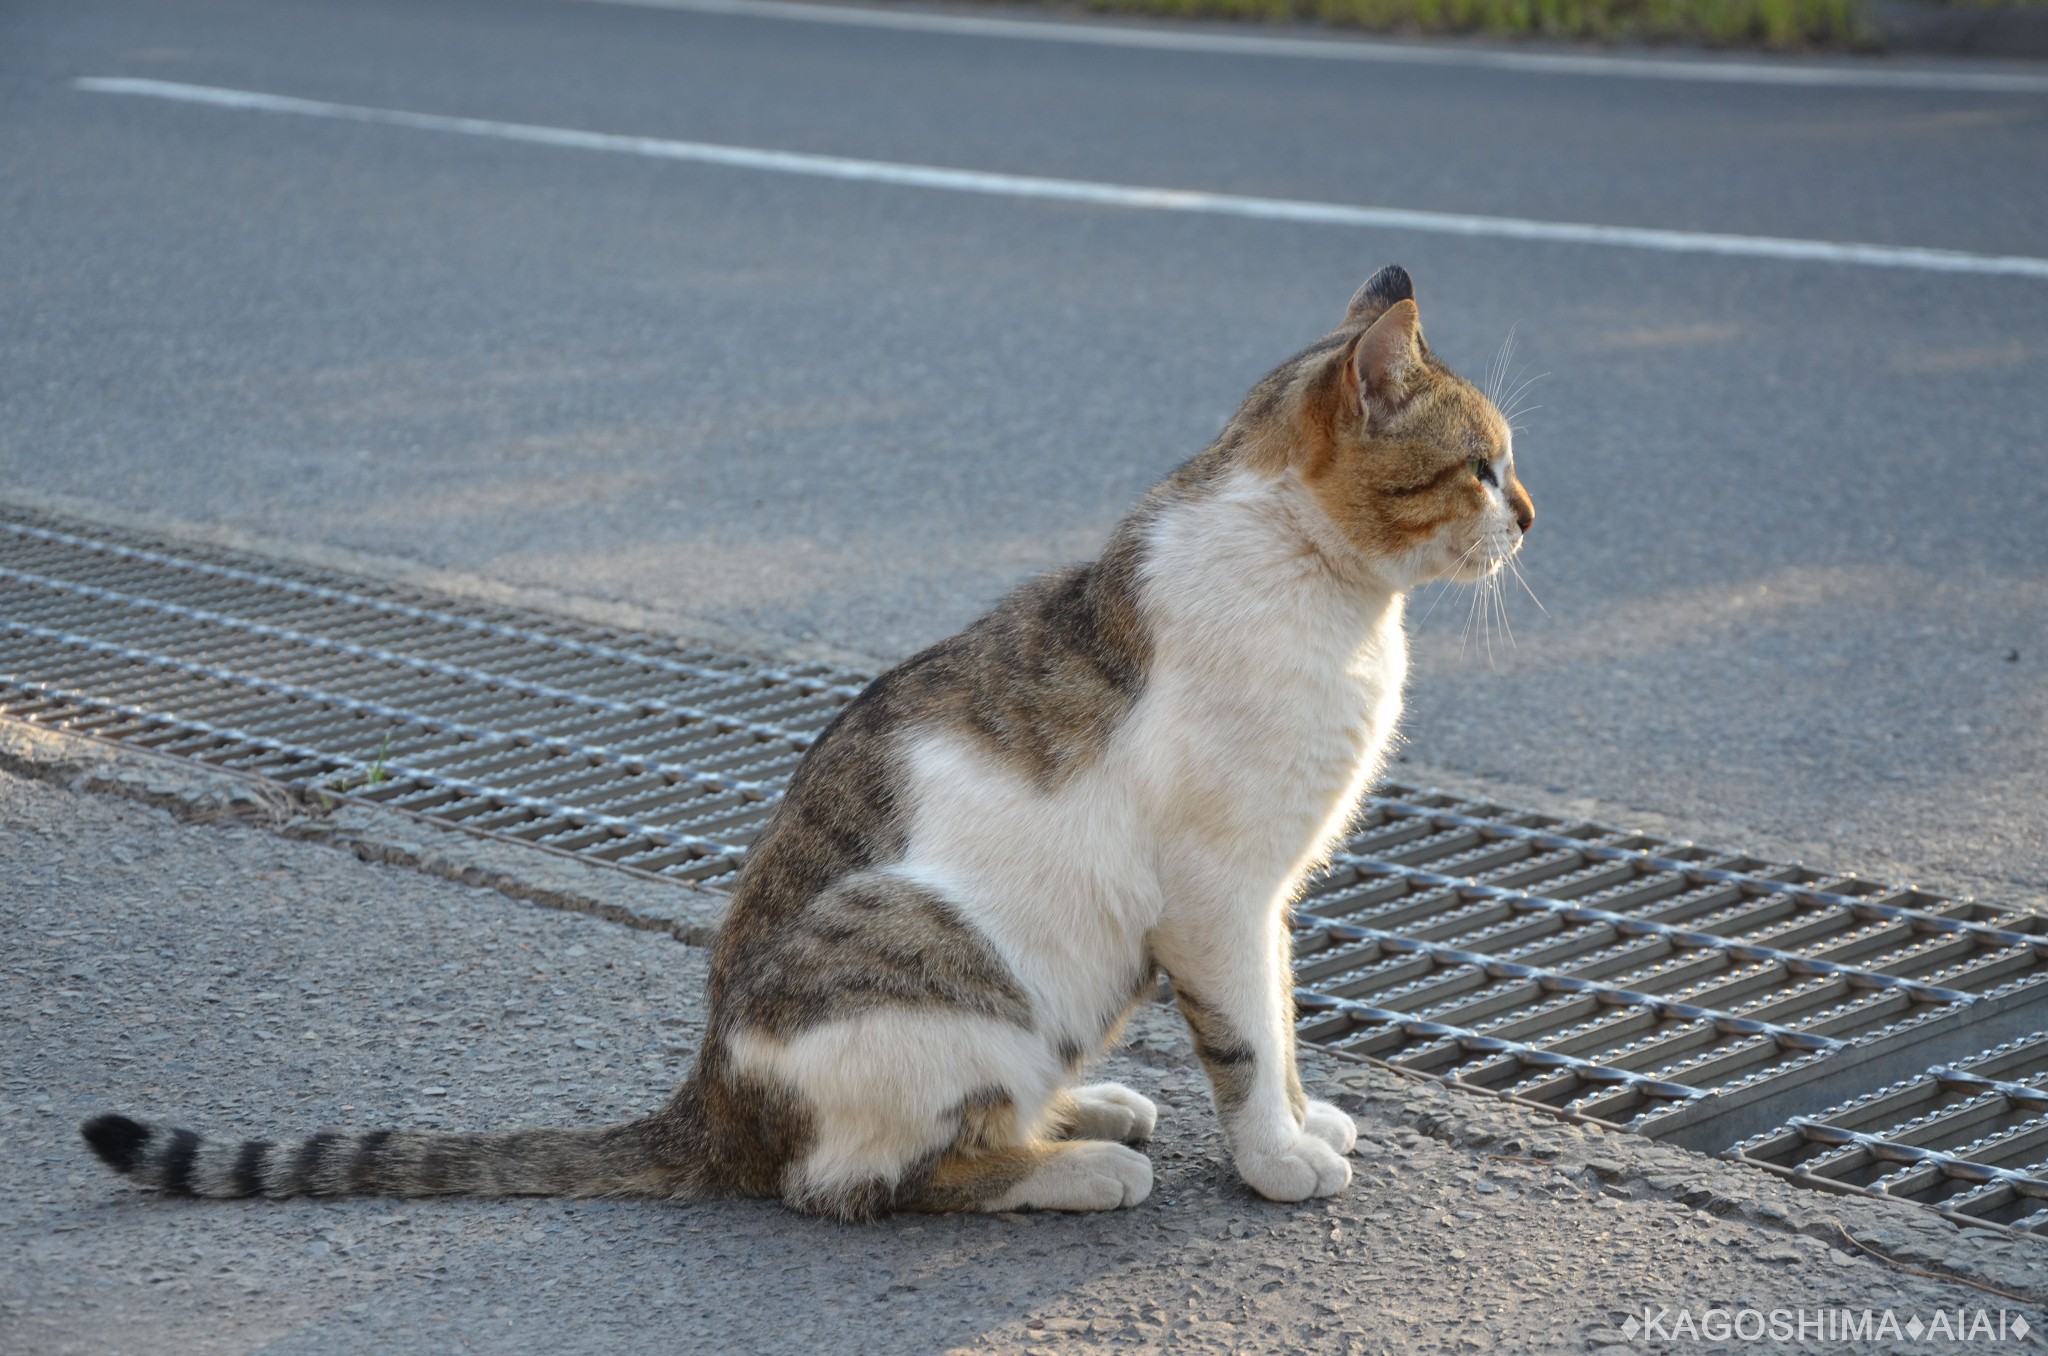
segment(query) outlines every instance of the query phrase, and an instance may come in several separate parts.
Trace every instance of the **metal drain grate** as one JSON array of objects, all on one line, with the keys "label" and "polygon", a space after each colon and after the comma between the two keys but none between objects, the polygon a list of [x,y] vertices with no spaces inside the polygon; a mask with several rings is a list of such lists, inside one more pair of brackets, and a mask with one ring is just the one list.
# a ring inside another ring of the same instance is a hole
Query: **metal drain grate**
[{"label": "metal drain grate", "polygon": [[[1297,911],[1300,1033],[1331,1048],[1706,1150],[1718,1150],[1810,1111],[2028,1033],[2048,1002],[2048,918],[1399,786],[1371,798],[1356,830]],[[728,882],[803,750],[865,679],[824,667],[777,668],[667,640],[14,509],[0,509],[0,713],[255,773],[306,793],[344,794],[447,823],[714,889]]]},{"label": "metal drain grate", "polygon": [[1303,1038],[1701,1149],[1718,1150],[1783,1120],[1791,1108],[1816,1107],[2016,1034],[2043,1019],[2048,993],[2048,918],[1805,870],[1446,795],[1373,798],[1359,828],[1298,910],[1297,961]]},{"label": "metal drain grate", "polygon": [[865,679],[819,666],[779,669],[670,642],[508,608],[479,606],[371,581],[8,510],[0,514],[0,625],[9,637],[0,686],[0,713],[261,774],[302,791],[328,791],[673,878],[713,884],[729,877],[801,753]]},{"label": "metal drain grate", "polygon": [[1928,1205],[1964,1223],[1996,1222],[2048,1234],[2048,1032],[1984,1050],[1965,1060],[1937,1067],[1842,1105],[1789,1121],[1784,1127],[1737,1145],[1731,1156],[1807,1186],[1888,1196]]}]

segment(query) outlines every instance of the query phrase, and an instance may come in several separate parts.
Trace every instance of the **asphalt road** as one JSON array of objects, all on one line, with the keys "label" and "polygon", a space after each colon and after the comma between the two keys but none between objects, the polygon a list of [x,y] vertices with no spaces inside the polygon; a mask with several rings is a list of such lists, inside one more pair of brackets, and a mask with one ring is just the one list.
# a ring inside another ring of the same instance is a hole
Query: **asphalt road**
[{"label": "asphalt road", "polygon": [[2048,256],[2048,94],[1683,82],[1112,48],[537,0],[387,1],[16,0],[0,17],[0,484],[643,604],[777,650],[887,661],[947,632],[1031,570],[1085,555],[1142,487],[1206,441],[1256,376],[1334,321],[1355,282],[1389,259],[1414,271],[1433,343],[1476,373],[1513,328],[1535,391],[1517,457],[1541,513],[1525,561],[1548,612],[1512,603],[1517,647],[1461,638],[1469,600],[1453,592],[1418,624],[1409,757],[1550,804],[1587,796],[1737,845],[1793,845],[1826,862],[2040,903],[2048,877],[2048,281],[1152,212],[855,183],[78,91],[75,76],[136,76],[422,112],[1010,173],[1537,219]]}]

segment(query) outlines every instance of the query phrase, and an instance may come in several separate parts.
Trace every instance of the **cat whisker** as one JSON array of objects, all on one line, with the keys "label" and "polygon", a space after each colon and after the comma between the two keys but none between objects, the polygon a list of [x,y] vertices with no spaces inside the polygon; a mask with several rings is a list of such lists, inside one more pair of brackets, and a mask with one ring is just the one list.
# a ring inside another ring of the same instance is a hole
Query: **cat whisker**
[{"label": "cat whisker", "polygon": [[1427,621],[1449,586],[1442,579],[1435,582],[1435,589],[1428,606],[1417,620],[1418,625]]},{"label": "cat whisker", "polygon": [[1503,402],[1498,402],[1496,406],[1508,412],[1503,417],[1512,419],[1519,411],[1515,409],[1516,403],[1537,383],[1551,375],[1548,371],[1520,381]]},{"label": "cat whisker", "polygon": [[1439,580],[1434,594],[1428,606],[1418,621],[1418,625],[1427,621],[1439,602],[1453,588],[1453,582],[1449,580]]},{"label": "cat whisker", "polygon": [[1479,588],[1474,587],[1468,601],[1468,612],[1461,633],[1460,654],[1461,660],[1466,652],[1478,617]]},{"label": "cat whisker", "polygon": [[1512,647],[1516,642],[1507,618],[1504,602],[1501,566],[1505,559],[1505,552],[1499,551],[1489,539],[1489,560],[1492,567],[1486,577],[1483,586],[1484,596],[1483,609],[1487,625],[1489,668],[1497,667],[1491,641],[1496,619],[1507,646]]},{"label": "cat whisker", "polygon": [[1489,575],[1486,587],[1481,590],[1482,605],[1481,612],[1483,635],[1485,641],[1488,665],[1490,670],[1498,670],[1492,639],[1495,597],[1495,592],[1492,586],[1494,577]]},{"label": "cat whisker", "polygon": [[1547,616],[1547,608],[1529,585],[1525,575],[1511,555],[1506,561],[1524,592],[1530,596],[1534,604]]},{"label": "cat whisker", "polygon": [[1511,625],[1505,600],[1506,593],[1501,574],[1497,573],[1492,578],[1493,587],[1492,591],[1495,603],[1508,644],[1512,648],[1518,644]]},{"label": "cat whisker", "polygon": [[1504,420],[1508,422],[1511,428],[1519,428],[1519,422],[1534,412],[1544,408],[1541,404],[1524,404],[1519,397],[1503,414]]},{"label": "cat whisker", "polygon": [[[1485,545],[1485,539],[1480,539],[1464,549],[1464,555],[1460,555],[1444,573],[1448,576],[1455,576],[1464,566],[1464,560],[1473,559],[1473,552]],[[1421,621],[1430,621],[1430,612],[1434,612],[1438,603],[1450,590],[1453,580],[1446,578],[1438,583],[1438,589],[1421,617]]]},{"label": "cat whisker", "polygon": [[[1436,592],[1418,623],[1427,621],[1444,595],[1449,592],[1455,581],[1449,577],[1440,581]],[[1484,539],[1476,539],[1446,573],[1451,576],[1455,576],[1472,556],[1484,543]]]},{"label": "cat whisker", "polygon": [[1489,366],[1485,392],[1489,400],[1498,404],[1497,398],[1506,378],[1516,346],[1516,323],[1510,330],[1495,358]]}]

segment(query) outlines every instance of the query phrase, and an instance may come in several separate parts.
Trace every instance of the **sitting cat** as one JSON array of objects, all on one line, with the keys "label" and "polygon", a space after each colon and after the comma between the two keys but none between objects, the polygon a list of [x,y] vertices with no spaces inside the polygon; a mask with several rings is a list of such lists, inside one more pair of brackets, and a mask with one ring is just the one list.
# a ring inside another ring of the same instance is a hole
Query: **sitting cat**
[{"label": "sitting cat", "polygon": [[838,716],[809,751],[740,874],[712,964],[708,1031],[694,1072],[661,1111],[611,1128],[444,1135],[389,1131],[240,1144],[103,1115],[82,1132],[109,1165],[164,1190],[210,1196],[364,1194],[776,1195],[797,1209],[854,1220],[892,1211],[1109,1210],[1146,1199],[1154,1104],[1117,1084],[1070,1085],[1165,970],[1191,1029],[1237,1169],[1258,1193],[1291,1202],[1344,1188],[1356,1128],[1341,1110],[1305,1098],[1296,1070],[1290,979],[1289,901],[1345,827],[1394,734],[1404,674],[1403,591],[1432,578],[1484,579],[1519,548],[1534,511],[1513,470],[1508,426],[1484,395],[1439,364],[1422,338],[1409,275],[1390,266],[1361,287],[1337,329],[1259,382],[1212,446],[1171,474],[1118,525],[1101,557],[1025,585],[968,628],[883,674]]}]

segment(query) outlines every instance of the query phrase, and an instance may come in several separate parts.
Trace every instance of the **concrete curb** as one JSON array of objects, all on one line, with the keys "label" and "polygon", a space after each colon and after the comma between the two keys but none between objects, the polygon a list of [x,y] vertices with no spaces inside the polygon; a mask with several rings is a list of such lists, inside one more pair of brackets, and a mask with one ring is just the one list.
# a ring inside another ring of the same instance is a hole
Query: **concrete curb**
[{"label": "concrete curb", "polygon": [[339,798],[329,806],[311,804],[257,778],[105,743],[88,737],[0,718],[0,768],[75,789],[117,795],[161,808],[190,823],[233,821],[270,828],[290,838],[335,846],[367,861],[406,867],[553,908],[585,913],[640,929],[666,932],[691,945],[708,945],[724,912],[724,897],[677,882],[651,879],[523,845],[435,825],[409,815]]}]

